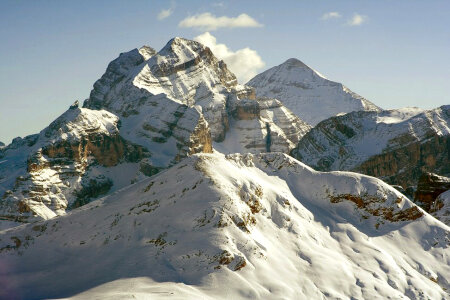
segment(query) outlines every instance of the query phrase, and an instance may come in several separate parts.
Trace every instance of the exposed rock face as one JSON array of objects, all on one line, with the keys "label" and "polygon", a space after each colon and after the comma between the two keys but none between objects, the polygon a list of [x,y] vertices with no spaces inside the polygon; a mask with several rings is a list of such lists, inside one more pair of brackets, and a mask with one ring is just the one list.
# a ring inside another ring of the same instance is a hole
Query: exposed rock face
[{"label": "exposed rock face", "polygon": [[450,174],[449,164],[450,106],[443,106],[439,108],[427,111],[422,111],[418,109],[404,109],[376,112],[354,112],[341,116],[331,118],[320,123],[303,137],[300,141],[297,148],[292,151],[292,155],[319,170],[351,170],[378,177],[391,184],[400,185],[405,189],[416,184],[418,178],[423,171],[430,171],[442,174]]},{"label": "exposed rock face", "polygon": [[[99,167],[111,167],[123,162],[137,162],[148,155],[147,151],[141,147],[132,144],[123,139],[120,135],[117,127],[118,121],[117,117],[105,111],[96,111],[72,107],[39,134],[22,140],[18,139],[5,149],[3,158],[5,167],[0,172],[11,180],[2,182],[3,193],[0,202],[0,219],[23,222],[41,218],[47,219],[64,213],[69,206],[74,207],[87,203],[92,198],[108,192],[113,184],[111,180],[103,175],[96,175],[95,169]],[[7,167],[13,165],[19,167],[13,171]],[[24,143],[27,139],[32,142]],[[18,171],[20,175],[16,176]]]},{"label": "exposed rock face", "polygon": [[351,91],[340,83],[334,82],[327,79],[297,59],[291,58],[282,64],[274,67],[256,76],[246,84],[256,89],[256,96],[275,98],[279,100],[288,108],[294,112],[301,119],[314,126],[323,120],[341,113],[346,113],[354,111],[379,110],[377,106],[355,93]]},{"label": "exposed rock face", "polygon": [[380,178],[387,182],[400,185],[406,189],[415,184],[423,172],[436,172],[442,174],[450,174],[450,136],[440,136],[436,135],[427,139],[426,142],[415,142],[403,147],[380,154],[371,157],[354,169],[355,171]]},{"label": "exposed rock face", "polygon": [[449,178],[432,173],[424,173],[420,178],[417,185],[417,190],[415,194],[414,201],[417,203],[428,212],[440,210],[439,206],[442,205],[435,202],[439,195],[445,192],[450,189],[450,178]]}]

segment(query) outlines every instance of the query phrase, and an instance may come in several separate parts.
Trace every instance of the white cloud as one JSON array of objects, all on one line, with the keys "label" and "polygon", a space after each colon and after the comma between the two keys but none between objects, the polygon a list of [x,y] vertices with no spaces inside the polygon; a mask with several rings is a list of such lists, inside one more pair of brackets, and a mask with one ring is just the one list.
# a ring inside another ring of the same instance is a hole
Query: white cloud
[{"label": "white cloud", "polygon": [[157,17],[159,19],[157,20],[162,20],[168,17],[173,13],[173,9],[171,8],[167,9],[165,9],[161,10]]},{"label": "white cloud", "polygon": [[367,22],[368,18],[367,16],[358,14],[359,13],[355,13],[352,18],[348,20],[347,24],[351,26],[359,26],[366,22]]},{"label": "white cloud", "polygon": [[210,48],[216,57],[222,60],[224,60],[228,67],[236,76],[241,83],[245,83],[256,75],[257,75],[259,70],[265,66],[265,64],[257,52],[247,47],[236,51],[233,51],[224,44],[218,44],[216,38],[208,32],[206,32],[193,39],[199,42]]},{"label": "white cloud", "polygon": [[225,16],[217,17],[208,12],[201,14],[192,16],[184,19],[179,23],[179,27],[192,27],[197,28],[201,30],[205,30],[210,31],[215,30],[219,28],[227,28],[250,27],[259,27],[263,26],[254,19],[248,15],[244,13],[236,17],[229,17]]},{"label": "white cloud", "polygon": [[341,16],[342,15],[338,12],[330,12],[323,14],[321,18],[321,20],[326,20],[334,18],[340,18]]},{"label": "white cloud", "polygon": [[173,1],[171,1],[171,5],[170,8],[166,9],[162,9],[157,16],[157,19],[160,20],[166,19],[168,17],[173,13],[175,6],[175,2]]}]

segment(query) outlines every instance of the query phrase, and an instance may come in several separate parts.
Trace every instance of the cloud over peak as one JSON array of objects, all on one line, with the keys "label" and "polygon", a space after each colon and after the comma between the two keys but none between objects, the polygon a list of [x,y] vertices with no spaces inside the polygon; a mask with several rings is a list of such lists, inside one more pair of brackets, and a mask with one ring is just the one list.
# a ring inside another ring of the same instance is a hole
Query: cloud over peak
[{"label": "cloud over peak", "polygon": [[265,64],[262,59],[256,51],[247,47],[236,51],[233,51],[224,44],[217,43],[217,38],[208,32],[206,32],[194,38],[194,40],[199,42],[210,48],[211,50],[218,59],[224,60],[228,67],[236,76],[239,82],[244,83],[257,75],[259,70],[265,66]]},{"label": "cloud over peak", "polygon": [[356,13],[355,13],[352,18],[347,21],[347,25],[352,26],[359,26],[366,22],[367,22],[368,18],[367,16]]},{"label": "cloud over peak", "polygon": [[192,28],[196,28],[202,30],[212,31],[221,28],[232,28],[255,27],[262,27],[263,25],[258,22],[254,19],[248,15],[244,13],[236,17],[232,17],[224,16],[218,17],[208,12],[202,14],[198,14],[184,19],[179,23],[179,27]]}]

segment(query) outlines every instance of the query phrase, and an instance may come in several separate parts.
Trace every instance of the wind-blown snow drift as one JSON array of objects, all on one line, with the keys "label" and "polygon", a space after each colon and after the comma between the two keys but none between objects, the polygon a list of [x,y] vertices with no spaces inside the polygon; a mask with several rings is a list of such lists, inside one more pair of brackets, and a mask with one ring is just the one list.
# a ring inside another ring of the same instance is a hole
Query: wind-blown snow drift
[{"label": "wind-blown snow drift", "polygon": [[20,298],[67,297],[94,298],[98,295],[125,298],[164,298],[170,296],[181,298],[272,298],[294,299],[381,298],[419,298],[442,299],[448,297],[450,267],[448,262],[449,227],[425,213],[392,187],[375,178],[347,172],[320,173],[282,153],[240,155],[202,154],[189,157],[166,171],[77,209],[66,215],[43,222],[25,225],[0,232],[0,297],[13,296]]}]

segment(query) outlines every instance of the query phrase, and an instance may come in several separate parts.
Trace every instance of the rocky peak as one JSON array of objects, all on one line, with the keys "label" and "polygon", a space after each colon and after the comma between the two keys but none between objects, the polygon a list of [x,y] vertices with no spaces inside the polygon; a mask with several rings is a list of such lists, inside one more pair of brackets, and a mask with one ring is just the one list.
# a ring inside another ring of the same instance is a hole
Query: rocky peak
[{"label": "rocky peak", "polygon": [[279,66],[285,67],[289,69],[294,68],[303,68],[307,69],[312,70],[311,68],[298,59],[296,58],[291,58],[287,60],[282,64]]},{"label": "rocky peak", "polygon": [[144,60],[147,60],[157,53],[156,50],[149,46],[145,45],[140,48],[139,49],[139,53],[143,56]]}]

